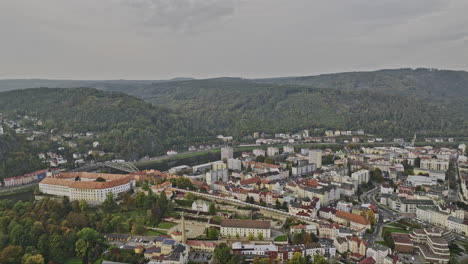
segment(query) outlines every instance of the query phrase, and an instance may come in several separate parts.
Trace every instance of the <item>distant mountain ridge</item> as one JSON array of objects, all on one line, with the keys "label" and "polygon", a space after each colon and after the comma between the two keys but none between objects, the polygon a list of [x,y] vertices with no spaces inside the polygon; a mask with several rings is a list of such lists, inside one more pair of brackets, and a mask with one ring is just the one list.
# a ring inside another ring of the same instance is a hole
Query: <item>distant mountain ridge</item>
[{"label": "distant mountain ridge", "polygon": [[183,130],[185,136],[199,136],[200,130],[204,136],[220,134],[232,135],[239,138],[256,131],[275,132],[291,132],[308,128],[339,129],[343,130],[364,129],[371,133],[386,136],[409,136],[415,133],[430,136],[450,135],[455,136],[468,136],[468,72],[430,69],[395,69],[366,72],[355,72],[328,74],[314,76],[250,79],[224,77],[198,80],[189,78],[155,81],[133,81],[125,80],[103,81],[72,81],[36,80],[21,83],[23,80],[0,80],[0,89],[25,88],[20,86],[31,84],[67,88],[77,85],[81,87],[92,87],[100,90],[118,92],[137,97],[162,109],[160,117],[171,116],[181,120],[181,124],[191,124],[191,129],[186,126],[173,127],[174,131]]}]

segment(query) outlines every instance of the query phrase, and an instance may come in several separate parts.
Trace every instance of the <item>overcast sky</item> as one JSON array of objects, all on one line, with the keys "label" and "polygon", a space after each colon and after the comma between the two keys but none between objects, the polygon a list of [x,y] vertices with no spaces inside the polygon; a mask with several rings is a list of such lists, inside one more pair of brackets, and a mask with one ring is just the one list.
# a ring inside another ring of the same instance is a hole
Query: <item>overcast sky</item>
[{"label": "overcast sky", "polygon": [[468,70],[468,0],[462,0],[99,0],[0,0],[0,78],[114,79],[160,79],[178,77],[194,77],[201,78],[223,76],[258,77],[309,75],[334,72],[407,67],[426,67]]}]

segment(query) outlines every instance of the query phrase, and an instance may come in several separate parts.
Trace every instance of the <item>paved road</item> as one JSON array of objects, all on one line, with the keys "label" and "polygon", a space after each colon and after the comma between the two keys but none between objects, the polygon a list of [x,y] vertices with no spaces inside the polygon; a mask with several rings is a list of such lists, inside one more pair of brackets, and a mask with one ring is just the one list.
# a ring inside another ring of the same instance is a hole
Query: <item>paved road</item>
[{"label": "paved road", "polygon": [[[374,232],[372,234],[366,233],[363,236],[370,244],[375,243],[373,242],[382,240],[381,235],[382,228],[386,225],[400,220],[402,216],[396,212],[379,204],[375,197],[379,192],[380,185],[364,193],[360,196],[361,202],[365,203],[369,203],[373,204],[377,206],[379,210],[379,220],[375,226]],[[389,219],[389,221],[385,223],[382,221],[385,219]]]}]

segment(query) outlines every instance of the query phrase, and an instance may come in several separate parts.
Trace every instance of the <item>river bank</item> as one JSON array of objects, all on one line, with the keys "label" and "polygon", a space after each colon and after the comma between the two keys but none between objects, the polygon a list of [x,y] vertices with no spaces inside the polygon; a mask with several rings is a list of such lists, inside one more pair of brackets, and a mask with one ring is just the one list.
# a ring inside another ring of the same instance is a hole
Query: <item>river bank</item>
[{"label": "river bank", "polygon": [[12,187],[7,189],[3,188],[0,189],[0,199],[6,199],[11,200],[15,202],[20,200],[25,201],[32,201],[34,198],[34,192],[33,194],[34,188],[39,184],[37,183],[32,183],[34,184],[30,184],[22,186]]}]

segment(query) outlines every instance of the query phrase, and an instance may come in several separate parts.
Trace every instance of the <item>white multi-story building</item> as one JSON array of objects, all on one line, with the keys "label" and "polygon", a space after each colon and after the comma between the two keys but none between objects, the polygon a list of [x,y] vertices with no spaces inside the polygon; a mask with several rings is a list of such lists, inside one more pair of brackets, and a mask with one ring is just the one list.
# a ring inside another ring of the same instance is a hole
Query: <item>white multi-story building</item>
[{"label": "white multi-story building", "polygon": [[447,213],[439,210],[438,211],[438,207],[434,206],[418,206],[416,209],[416,217],[421,220],[441,227],[446,227],[448,218],[451,215]]},{"label": "white multi-story building", "polygon": [[80,172],[78,173],[64,173],[53,176],[47,177],[39,183],[39,188],[40,192],[51,195],[68,197],[70,201],[79,200],[79,201],[83,200],[92,205],[97,205],[104,202],[108,193],[113,193],[115,196],[121,193],[131,190],[134,186],[134,181],[133,177],[128,175],[95,173]]},{"label": "white multi-story building", "polygon": [[420,168],[430,170],[444,171],[448,170],[449,165],[449,161],[448,160],[434,159],[421,159],[420,164]]},{"label": "white multi-story building", "polygon": [[361,169],[351,174],[351,177],[358,182],[358,184],[368,183],[369,182],[370,174],[369,170]]},{"label": "white multi-story building", "polygon": [[209,172],[206,173],[206,183],[211,186],[213,184],[217,181],[221,181],[226,182],[228,181],[228,169],[223,169],[219,170],[213,170]]},{"label": "white multi-story building", "polygon": [[279,149],[275,147],[268,147],[267,150],[267,156],[271,157],[279,154]]},{"label": "white multi-story building", "polygon": [[291,169],[292,176],[299,176],[309,174],[315,171],[316,167],[315,168],[315,164],[305,164],[301,165],[293,166]]},{"label": "white multi-story building", "polygon": [[291,146],[287,145],[289,146],[284,146],[283,148],[283,152],[286,153],[294,153],[295,151],[293,146]]},{"label": "white multi-story building", "polygon": [[221,160],[227,159],[226,160],[234,157],[234,152],[232,147],[228,146],[226,147],[222,147],[221,150]]},{"label": "white multi-story building", "polygon": [[258,157],[259,156],[266,156],[265,151],[266,150],[260,149],[255,149],[252,151],[253,155]]},{"label": "white multi-story building", "polygon": [[310,163],[312,163],[316,164],[316,168],[318,168],[318,169],[322,167],[322,150],[309,150],[308,155],[309,153],[309,159]]},{"label": "white multi-story building", "polygon": [[227,165],[228,169],[240,171],[242,170],[242,161],[238,159],[234,159],[232,158],[227,160]]},{"label": "white multi-story building", "polygon": [[250,220],[227,219],[223,219],[221,223],[221,236],[226,237],[230,236],[231,237],[247,237],[253,235],[256,239],[259,233],[262,233],[263,238],[270,238],[271,232],[270,221]]}]

